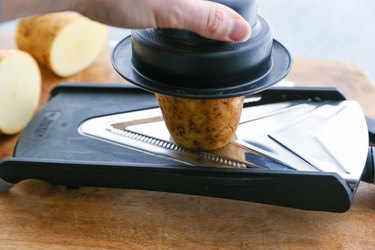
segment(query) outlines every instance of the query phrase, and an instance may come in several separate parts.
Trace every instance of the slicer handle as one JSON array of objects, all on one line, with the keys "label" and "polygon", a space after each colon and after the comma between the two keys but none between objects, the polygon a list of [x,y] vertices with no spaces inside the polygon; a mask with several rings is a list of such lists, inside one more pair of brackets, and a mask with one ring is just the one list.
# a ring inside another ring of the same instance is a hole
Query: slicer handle
[{"label": "slicer handle", "polygon": [[370,145],[369,149],[366,163],[363,175],[362,176],[361,180],[370,183],[375,184],[375,147],[371,146]]},{"label": "slicer handle", "polygon": [[368,128],[370,144],[371,145],[375,146],[375,120],[371,118],[367,117],[366,116],[366,120]]},{"label": "slicer handle", "polygon": [[369,142],[370,146],[369,147],[367,159],[364,172],[362,176],[361,180],[370,183],[375,184],[375,120],[371,118],[367,117],[366,116],[366,120],[368,128],[369,138]]},{"label": "slicer handle", "polygon": [[0,178],[0,194],[3,193],[9,192],[8,191],[9,189],[15,185],[10,183],[9,183]]}]

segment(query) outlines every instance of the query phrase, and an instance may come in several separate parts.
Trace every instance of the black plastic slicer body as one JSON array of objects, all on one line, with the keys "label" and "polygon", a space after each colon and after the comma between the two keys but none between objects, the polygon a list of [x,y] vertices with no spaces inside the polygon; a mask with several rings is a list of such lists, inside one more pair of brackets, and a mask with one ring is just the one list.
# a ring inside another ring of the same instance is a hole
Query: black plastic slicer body
[{"label": "black plastic slicer body", "polygon": [[[13,184],[25,179],[41,179],[57,185],[129,188],[209,196],[248,201],[312,210],[342,212],[349,210],[361,179],[370,182],[374,182],[374,160],[373,149],[369,146],[366,120],[358,104],[353,101],[346,101],[342,95],[333,89],[299,88],[274,88],[264,91],[256,96],[247,96],[236,139],[229,145],[221,150],[210,152],[189,152],[178,147],[171,140],[161,119],[154,96],[137,88],[122,86],[75,85],[69,84],[55,89],[49,102],[33,120],[21,135],[12,158],[4,159],[0,164],[0,177],[3,183],[4,191]],[[300,129],[299,133],[290,135],[289,129]],[[280,124],[266,129],[264,124]],[[312,141],[308,146],[305,142],[306,138]],[[307,122],[315,126],[304,126]],[[336,123],[340,123],[340,129],[337,129]],[[350,136],[354,131],[356,136]]]}]

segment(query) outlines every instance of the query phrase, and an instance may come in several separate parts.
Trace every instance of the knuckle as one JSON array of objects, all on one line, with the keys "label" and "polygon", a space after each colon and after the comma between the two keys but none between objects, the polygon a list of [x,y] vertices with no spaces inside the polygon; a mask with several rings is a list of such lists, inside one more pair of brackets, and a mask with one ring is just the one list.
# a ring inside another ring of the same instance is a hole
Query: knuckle
[{"label": "knuckle", "polygon": [[224,12],[215,6],[210,7],[210,8],[207,20],[205,27],[206,32],[209,34],[216,34],[220,32],[221,28],[221,23],[223,22],[224,18]]},{"label": "knuckle", "polygon": [[167,28],[178,28],[182,26],[184,22],[184,16],[183,9],[180,8],[175,6],[168,6],[174,8],[170,8],[168,15],[157,15],[155,19],[158,27]]}]

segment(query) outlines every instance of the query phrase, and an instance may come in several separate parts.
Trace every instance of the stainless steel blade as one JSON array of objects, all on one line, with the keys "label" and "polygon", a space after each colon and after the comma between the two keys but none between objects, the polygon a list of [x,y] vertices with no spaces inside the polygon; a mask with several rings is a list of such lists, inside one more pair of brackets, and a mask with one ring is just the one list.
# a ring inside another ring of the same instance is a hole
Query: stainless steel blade
[{"label": "stainless steel blade", "polygon": [[[338,174],[351,183],[357,183],[361,176],[366,159],[368,148],[368,136],[365,118],[358,103],[353,101],[342,101],[338,102],[315,102],[292,105],[274,112],[270,115],[251,118],[241,124],[237,131],[237,142],[246,147],[273,158],[277,159],[298,170],[303,171],[312,171],[333,172]],[[246,112],[252,112],[249,108]]]},{"label": "stainless steel blade", "polygon": [[[274,162],[260,153],[248,149],[239,144],[234,141],[222,149],[210,152],[201,152],[191,151],[183,148],[174,143],[162,119],[162,115],[160,109],[149,109],[134,112],[94,118],[84,122],[79,129],[80,133],[88,136],[114,143],[118,145],[128,147],[161,157],[172,159],[186,164],[198,166],[211,167],[242,168],[266,168],[275,169],[290,170],[293,169],[277,161]],[[249,157],[253,161],[247,161]],[[267,162],[267,166],[263,165]]]},{"label": "stainless steel blade", "polygon": [[358,103],[353,101],[346,101],[323,104],[313,111],[295,120],[285,124],[269,134],[270,137],[304,159],[306,161],[320,170],[326,172],[336,172],[350,182],[357,182],[360,178],[365,164],[368,151],[368,141],[369,141],[366,122]]},{"label": "stainless steel blade", "polygon": [[[198,166],[237,168],[246,168],[253,167],[273,170],[331,172],[337,173],[352,184],[359,181],[367,155],[368,137],[365,118],[358,104],[354,101],[322,102],[291,101],[286,102],[248,107],[244,108],[236,135],[232,143],[222,149],[212,152],[195,152],[184,149],[174,143],[164,123],[160,109],[156,108],[90,119],[82,124],[79,129],[82,134],[104,140],[151,154],[171,159],[188,164]],[[253,100],[245,100],[249,103]]]}]

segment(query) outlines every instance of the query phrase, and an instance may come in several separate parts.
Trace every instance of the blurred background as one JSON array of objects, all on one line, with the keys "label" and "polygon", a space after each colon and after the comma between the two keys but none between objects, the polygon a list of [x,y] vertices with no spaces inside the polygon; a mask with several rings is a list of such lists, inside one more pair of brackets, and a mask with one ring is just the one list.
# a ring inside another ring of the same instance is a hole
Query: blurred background
[{"label": "blurred background", "polygon": [[345,61],[356,64],[362,69],[368,73],[373,81],[375,78],[375,1],[371,0],[258,0],[258,13],[268,20],[273,29],[274,37],[286,45],[294,57],[314,58]]}]

